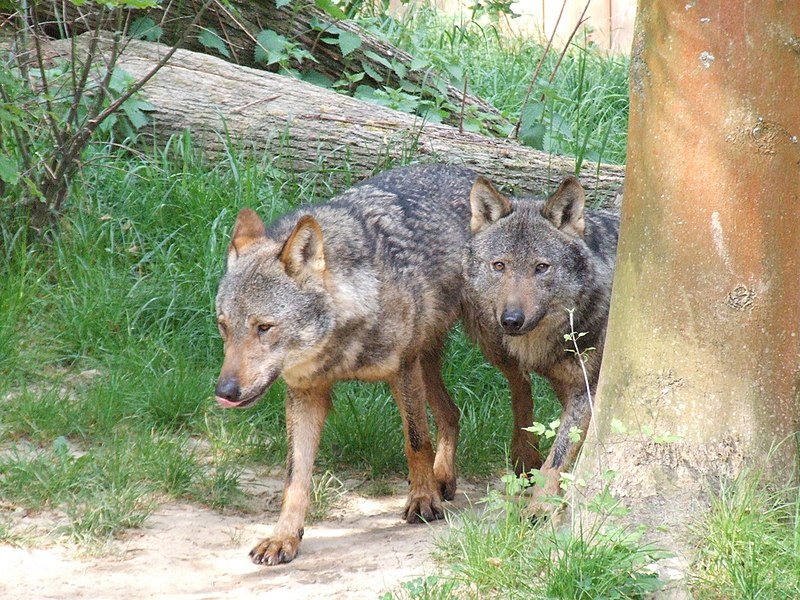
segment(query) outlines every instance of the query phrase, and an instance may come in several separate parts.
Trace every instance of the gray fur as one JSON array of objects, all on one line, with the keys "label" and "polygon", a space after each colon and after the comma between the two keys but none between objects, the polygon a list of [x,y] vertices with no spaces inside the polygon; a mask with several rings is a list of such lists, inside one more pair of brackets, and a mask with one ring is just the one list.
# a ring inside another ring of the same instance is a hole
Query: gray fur
[{"label": "gray fur", "polygon": [[[245,406],[258,400],[279,376],[287,383],[287,432],[289,440],[287,479],[281,515],[272,536],[256,546],[251,553],[254,562],[271,565],[292,560],[298,549],[307,506],[311,469],[334,382],[349,379],[388,381],[403,418],[411,486],[404,517],[410,522],[443,517],[442,498],[451,499],[455,492],[455,449],[458,433],[458,410],[447,393],[440,375],[442,349],[448,330],[463,313],[462,251],[469,238],[469,193],[476,176],[466,169],[443,166],[417,166],[391,170],[355,186],[325,204],[306,207],[278,219],[265,230],[255,213],[245,209],[238,217],[228,257],[228,269],[218,287],[217,311],[225,346],[225,358],[217,388],[218,401],[225,406]],[[426,403],[431,407],[440,434],[434,458],[427,421]]]},{"label": "gray fur", "polygon": [[[570,333],[569,310],[574,310],[573,332],[586,334],[577,341],[581,350],[595,348],[585,354],[590,392],[594,394],[599,373],[606,331],[619,225],[619,215],[607,210],[584,212],[583,191],[575,178],[567,178],[555,193],[546,200],[508,199],[497,192],[487,180],[480,178],[472,191],[473,216],[472,227],[474,234],[465,252],[466,295],[472,309],[475,334],[492,361],[499,365],[505,362],[506,377],[518,380],[517,394],[512,393],[512,403],[528,406],[524,378],[528,372],[535,372],[549,379],[564,408],[560,428],[550,453],[542,468],[547,480],[546,493],[558,493],[559,474],[569,468],[581,445],[570,441],[569,432],[574,425],[585,435],[591,414],[583,373],[571,343],[563,337]],[[538,467],[536,456],[525,459],[523,468]],[[509,356],[496,349],[498,342]],[[517,365],[508,366],[509,360]]]}]

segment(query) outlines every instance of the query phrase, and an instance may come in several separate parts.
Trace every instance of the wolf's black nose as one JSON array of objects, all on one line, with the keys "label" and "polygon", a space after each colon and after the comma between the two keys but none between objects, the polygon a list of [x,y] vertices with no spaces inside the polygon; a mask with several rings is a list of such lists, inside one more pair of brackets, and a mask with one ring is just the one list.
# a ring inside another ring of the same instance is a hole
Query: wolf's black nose
[{"label": "wolf's black nose", "polygon": [[232,377],[227,377],[218,381],[215,391],[216,395],[217,396],[230,401],[236,401],[239,399],[240,391],[238,380]]},{"label": "wolf's black nose", "polygon": [[505,309],[502,314],[500,321],[503,328],[506,333],[515,333],[519,331],[523,325],[525,320],[525,315],[521,309],[516,308],[514,309]]}]

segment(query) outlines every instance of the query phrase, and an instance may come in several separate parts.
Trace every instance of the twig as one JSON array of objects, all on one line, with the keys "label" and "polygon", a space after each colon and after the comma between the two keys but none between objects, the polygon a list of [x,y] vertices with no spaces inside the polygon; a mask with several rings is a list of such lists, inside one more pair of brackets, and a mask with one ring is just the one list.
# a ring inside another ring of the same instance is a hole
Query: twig
[{"label": "twig", "polygon": [[597,435],[596,423],[594,417],[594,411],[592,394],[584,359],[577,342],[579,337],[575,331],[574,324],[574,309],[568,310],[570,326],[570,338],[573,344],[575,353],[580,365],[582,372],[586,389],[590,410],[591,418],[590,422],[594,430],[595,436]]},{"label": "twig", "polygon": [[262,102],[266,102],[274,100],[280,97],[279,95],[272,95],[266,97],[260,98],[230,110],[230,113],[233,114],[239,113],[248,108],[254,105]]},{"label": "twig", "polygon": [[38,19],[35,8],[30,12],[33,22],[34,29],[33,36],[36,53],[37,64],[42,82],[42,89],[45,101],[45,115],[53,135],[58,145],[63,147],[64,141],[63,135],[56,122],[53,112],[48,79],[44,62],[43,52],[39,36],[40,25]]},{"label": "twig", "polygon": [[69,141],[70,153],[69,158],[73,160],[75,155],[102,122],[142,88],[172,57],[187,36],[189,30],[199,22],[204,12],[214,0],[206,0],[190,24],[185,28],[180,37],[151,70],[140,79],[95,117],[89,120],[81,131],[76,133]]},{"label": "twig", "polygon": [[[79,83],[74,84],[73,92],[74,96],[66,119],[66,123],[71,123],[76,118],[80,103],[80,96],[85,91],[87,82],[92,66],[92,62],[91,58],[95,55],[96,51],[102,24],[102,19],[98,18],[95,30],[92,35],[89,48],[87,52],[87,59],[83,65],[81,70]],[[76,39],[73,35],[71,38],[71,48],[73,71],[74,72],[75,59],[77,56]]]},{"label": "twig", "polygon": [[548,83],[552,83],[563,59],[578,30],[587,20],[585,15],[592,0],[588,0],[582,12],[580,17],[572,31],[560,54],[556,64],[548,80]]},{"label": "twig", "polygon": [[463,90],[461,107],[459,119],[459,133],[463,133],[463,123],[465,111],[466,97],[467,93],[468,79],[468,73],[465,73]]},{"label": "twig", "polygon": [[551,48],[556,32],[564,11],[567,0],[563,0],[559,14],[543,53],[542,54],[529,84],[520,111],[520,117],[515,126],[511,137],[515,139],[518,137],[522,121],[522,114],[529,100],[534,85],[543,66],[547,56]]}]

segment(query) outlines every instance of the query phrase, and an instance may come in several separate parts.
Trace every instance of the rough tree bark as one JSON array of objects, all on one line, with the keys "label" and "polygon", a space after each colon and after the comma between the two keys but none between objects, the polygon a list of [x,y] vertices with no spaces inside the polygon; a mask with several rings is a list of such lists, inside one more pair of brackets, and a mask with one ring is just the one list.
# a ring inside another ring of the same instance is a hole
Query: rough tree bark
[{"label": "rough tree bark", "polygon": [[[613,494],[634,509],[631,520],[669,527],[660,541],[684,552],[689,515],[704,506],[703,498],[722,479],[735,476],[746,466],[764,467],[772,478],[784,483],[796,473],[800,383],[800,101],[800,3],[763,0],[741,4],[712,0],[684,5],[664,0],[640,1],[632,59],[628,167],[611,311],[594,419],[576,471],[587,477],[609,467],[619,473],[610,485]],[[680,441],[658,445],[651,436],[630,433],[643,430],[680,435]]]},{"label": "rough tree bark", "polygon": [[[462,107],[467,115],[479,115],[487,130],[504,137],[511,131],[512,125],[497,109],[482,99],[450,84],[446,76],[427,66],[421,68],[415,65],[412,56],[349,20],[337,20],[310,2],[294,2],[278,8],[274,0],[233,0],[225,3],[214,3],[202,14],[196,33],[183,37],[182,47],[200,52],[214,54],[215,50],[199,42],[199,34],[205,29],[216,31],[230,54],[226,59],[240,65],[275,71],[278,65],[270,67],[255,60],[258,34],[267,28],[308,50],[315,60],[293,61],[292,66],[301,72],[315,71],[334,81],[365,71],[363,64],[384,80],[378,82],[366,73],[361,82],[377,89],[384,85],[398,87],[401,82],[396,71],[403,73],[403,83],[416,85],[421,98],[430,98],[444,96],[453,110],[445,122],[458,125]],[[165,2],[160,7],[146,12],[164,31],[162,42],[170,44],[180,37],[185,23],[190,22],[204,2],[200,0],[187,0],[183,2]],[[65,10],[69,20],[79,14],[84,15],[75,21],[76,27],[92,27],[92,11],[58,3],[41,2],[36,6],[41,18],[55,23]],[[327,41],[337,29],[358,36],[361,41],[360,46],[344,57],[338,44]],[[51,28],[54,37],[58,37],[60,28],[55,26]],[[134,15],[146,13],[134,11]]]},{"label": "rough tree bark", "polygon": [[[212,154],[223,152],[227,135],[231,142],[258,150],[269,148],[276,153],[279,164],[302,171],[326,161],[339,167],[345,159],[356,177],[368,176],[377,168],[407,156],[427,157],[470,167],[503,185],[513,187],[523,193],[538,193],[554,188],[564,175],[574,172],[574,161],[551,155],[511,142],[460,131],[447,125],[427,124],[413,116],[352,98],[288,77],[235,65],[205,54],[178,49],[172,60],[165,65],[143,89],[143,97],[153,105],[151,133],[161,145],[172,136],[190,129],[194,141]],[[625,169],[612,165],[584,165],[580,176],[592,199],[607,205],[613,202],[622,185]],[[154,42],[130,42],[118,61],[118,66],[136,79],[148,73],[167,48]],[[57,40],[48,45],[53,57],[68,56],[71,40]]]}]

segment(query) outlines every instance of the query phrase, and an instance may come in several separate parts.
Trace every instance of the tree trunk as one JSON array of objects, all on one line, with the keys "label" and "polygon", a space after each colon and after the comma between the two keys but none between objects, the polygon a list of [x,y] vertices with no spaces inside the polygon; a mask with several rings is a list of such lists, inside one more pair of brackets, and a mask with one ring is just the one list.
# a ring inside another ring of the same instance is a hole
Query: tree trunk
[{"label": "tree trunk", "polygon": [[[451,84],[448,78],[430,67],[417,65],[412,56],[383,39],[365,30],[353,21],[336,19],[310,2],[294,2],[278,8],[274,0],[233,0],[227,3],[214,3],[202,14],[197,30],[184,37],[181,46],[196,51],[221,56],[236,64],[274,71],[279,67],[255,60],[259,34],[266,30],[274,31],[310,53],[315,60],[290,60],[286,63],[300,73],[317,72],[332,82],[344,79],[348,75],[363,73],[365,77],[355,85],[366,84],[376,89],[386,86],[405,90],[415,96],[444,105],[447,115],[444,122],[458,126],[462,111],[470,118],[479,118],[487,131],[507,138],[514,125],[488,102]],[[149,15],[163,30],[162,42],[169,44],[180,38],[183,30],[203,4],[203,0],[188,0],[183,2],[168,2],[146,12],[134,11],[134,15]],[[63,6],[45,2],[36,6],[41,19],[53,23],[49,30],[55,38],[63,28],[55,25],[62,17],[62,10],[66,10],[67,19],[79,32],[93,26],[93,12],[67,5]],[[338,42],[340,31],[359,38],[359,46],[344,56]],[[204,32],[216,34],[220,48],[201,43],[200,34]]]},{"label": "tree trunk", "polygon": [[[279,165],[302,171],[321,163],[339,166],[346,162],[355,176],[362,177],[405,157],[427,157],[470,167],[500,184],[513,187],[524,193],[540,193],[555,186],[565,174],[574,172],[574,162],[511,142],[460,131],[453,127],[422,122],[413,116],[352,98],[288,77],[235,65],[205,54],[180,49],[143,89],[142,96],[154,106],[151,116],[154,123],[147,128],[161,146],[172,136],[190,130],[195,142],[212,154],[221,155],[227,143],[262,151],[268,148],[275,153]],[[590,194],[598,203],[611,204],[622,185],[624,169],[613,165],[585,165],[579,175]],[[136,79],[148,73],[167,48],[154,42],[131,42],[118,60],[118,66]],[[57,40],[48,46],[53,55],[69,56],[70,40]],[[78,43],[87,43],[83,35]]]},{"label": "tree trunk", "polygon": [[[797,462],[798,403],[800,392],[800,117],[800,3],[760,1],[739,4],[715,0],[685,5],[661,0],[640,1],[632,59],[628,166],[610,318],[593,422],[576,471],[588,478],[610,467],[618,472],[609,489],[633,509],[632,521],[668,527],[662,542],[686,552],[686,527],[707,492],[748,466],[764,467],[774,479],[784,483],[794,475]],[[675,443],[655,443],[667,432],[681,436]]]}]

